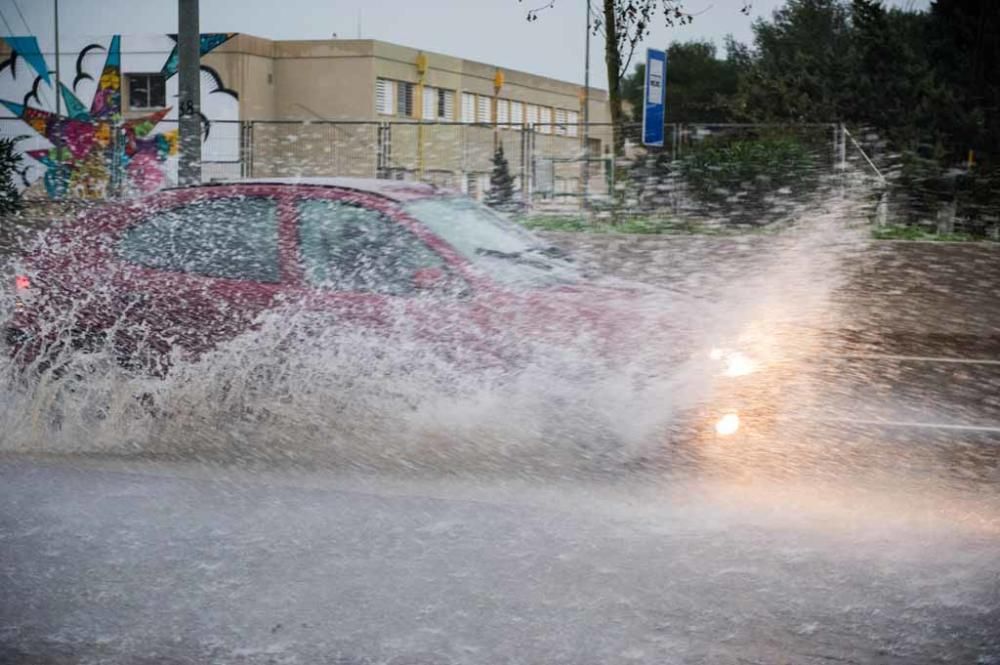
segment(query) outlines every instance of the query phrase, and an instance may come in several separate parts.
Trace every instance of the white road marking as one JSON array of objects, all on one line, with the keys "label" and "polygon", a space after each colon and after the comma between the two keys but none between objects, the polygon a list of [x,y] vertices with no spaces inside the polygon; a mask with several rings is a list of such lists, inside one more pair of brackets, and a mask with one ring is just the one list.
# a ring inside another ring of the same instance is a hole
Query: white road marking
[{"label": "white road marking", "polygon": [[817,418],[818,422],[851,424],[868,426],[923,429],[934,429],[992,433],[1000,433],[1000,426],[988,425],[968,425],[944,423],[882,420],[871,419],[837,418]]},{"label": "white road marking", "polygon": [[824,357],[839,359],[862,360],[880,360],[898,362],[920,362],[999,366],[1000,366],[1000,360],[967,358],[894,355],[864,354],[829,354]]}]

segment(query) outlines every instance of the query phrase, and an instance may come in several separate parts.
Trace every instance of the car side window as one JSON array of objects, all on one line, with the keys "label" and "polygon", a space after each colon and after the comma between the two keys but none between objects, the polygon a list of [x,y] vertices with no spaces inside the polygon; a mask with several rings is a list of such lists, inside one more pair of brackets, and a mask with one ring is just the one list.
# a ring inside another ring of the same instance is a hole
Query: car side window
[{"label": "car side window", "polygon": [[444,267],[442,259],[406,228],[378,211],[339,201],[319,199],[305,199],[298,202],[299,224],[299,250],[307,281],[314,285],[346,291],[369,292],[391,295],[406,295],[414,290],[413,275],[422,268]]},{"label": "car side window", "polygon": [[221,197],[200,200],[152,214],[126,232],[118,247],[119,256],[129,262],[147,267],[228,279],[275,283],[280,282],[277,200],[266,197]]}]

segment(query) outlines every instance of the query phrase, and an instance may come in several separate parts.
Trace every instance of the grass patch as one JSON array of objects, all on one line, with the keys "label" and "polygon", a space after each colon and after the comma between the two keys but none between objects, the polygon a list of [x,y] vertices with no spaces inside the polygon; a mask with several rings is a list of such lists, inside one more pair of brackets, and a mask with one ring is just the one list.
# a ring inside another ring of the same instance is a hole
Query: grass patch
[{"label": "grass patch", "polygon": [[706,224],[667,217],[621,217],[617,223],[612,223],[606,219],[597,218],[591,221],[581,216],[565,215],[535,215],[517,219],[519,223],[530,229],[539,231],[622,234],[667,235],[711,235],[715,236],[757,234],[775,231],[779,225],[754,227],[723,226],[716,224]]},{"label": "grass patch", "polygon": [[954,242],[974,242],[988,240],[965,233],[952,233],[940,234],[918,226],[891,225],[880,227],[873,227],[872,236],[879,240],[908,240]]}]

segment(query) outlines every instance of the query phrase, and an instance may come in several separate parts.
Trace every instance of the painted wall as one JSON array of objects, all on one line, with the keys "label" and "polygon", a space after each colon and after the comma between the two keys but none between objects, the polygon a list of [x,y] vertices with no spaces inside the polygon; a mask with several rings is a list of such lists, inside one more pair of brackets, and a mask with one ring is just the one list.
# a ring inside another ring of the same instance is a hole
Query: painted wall
[{"label": "painted wall", "polygon": [[[69,36],[63,40],[59,61],[61,78],[58,90],[61,107],[57,113],[54,54],[40,52],[35,37],[4,37],[5,50],[0,61],[0,135],[18,138],[18,147],[25,157],[20,183],[25,189],[40,183],[49,197],[105,198],[115,192],[127,195],[154,190],[175,183],[177,164],[177,71],[176,42],[170,35],[112,35],[94,38]],[[201,106],[205,131],[202,155],[205,162],[239,160],[239,99],[218,71],[203,61],[201,75]],[[128,105],[127,73],[163,73],[166,77],[166,108],[154,110],[131,110]],[[202,35],[201,52],[206,55],[235,35],[214,33]]]}]

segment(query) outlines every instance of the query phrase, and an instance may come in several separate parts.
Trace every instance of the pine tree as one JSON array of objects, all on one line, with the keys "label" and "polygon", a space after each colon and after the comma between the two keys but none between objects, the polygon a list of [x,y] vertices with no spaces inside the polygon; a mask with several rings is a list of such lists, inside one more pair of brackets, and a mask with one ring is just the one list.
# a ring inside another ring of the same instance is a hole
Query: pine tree
[{"label": "pine tree", "polygon": [[2,138],[0,142],[0,214],[8,214],[21,208],[21,198],[14,179],[22,156],[17,152],[14,139]]},{"label": "pine tree", "polygon": [[499,145],[493,157],[493,169],[490,179],[490,188],[485,201],[489,206],[500,209],[508,208],[513,201],[514,187],[513,179],[509,170],[509,166],[504,154],[502,145]]}]

